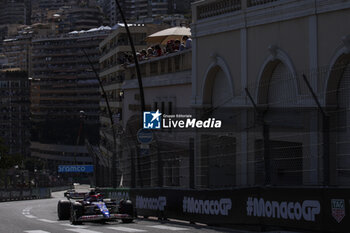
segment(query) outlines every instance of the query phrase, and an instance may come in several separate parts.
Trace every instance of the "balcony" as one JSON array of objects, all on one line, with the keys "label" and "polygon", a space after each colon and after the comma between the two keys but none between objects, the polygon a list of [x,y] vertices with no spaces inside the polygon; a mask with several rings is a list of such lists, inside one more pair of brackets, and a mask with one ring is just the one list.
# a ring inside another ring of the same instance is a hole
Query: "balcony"
[{"label": "balcony", "polygon": [[[177,52],[166,55],[161,56],[152,58],[148,60],[141,61],[139,62],[141,73],[142,78],[154,76],[167,75],[172,73],[186,71],[190,71],[192,67],[192,50],[185,50],[183,51]],[[136,75],[135,64],[130,64],[126,72],[126,76],[130,79],[135,79]]]},{"label": "balcony", "polygon": [[[207,1],[199,1],[193,4],[193,16],[194,22],[227,14],[237,13],[241,12],[252,13],[252,11],[258,11],[265,8],[274,8],[270,9],[281,14],[283,13],[287,15],[292,13],[291,10],[296,10],[300,11],[309,9],[310,13],[328,11],[332,11],[332,5],[337,8],[345,9],[349,7],[349,4],[344,2],[344,0],[335,0],[331,1],[327,0],[310,1],[292,0],[209,0]],[[270,14],[271,17],[271,12],[264,12]]]},{"label": "balcony", "polygon": [[277,1],[279,0],[248,0],[247,5],[248,7],[259,6],[257,5],[262,5],[273,2]]},{"label": "balcony", "polygon": [[225,14],[227,13],[236,11],[241,10],[242,6],[241,5],[241,0],[221,0],[219,1],[211,1],[211,2],[207,4],[199,5],[197,8],[197,19],[203,19],[208,18],[219,15]]},{"label": "balcony", "polygon": [[215,33],[219,33],[229,31],[258,26],[264,24],[276,23],[282,21],[311,16],[316,14],[342,10],[350,8],[350,2],[342,0],[322,0],[312,1],[290,0],[207,0],[205,1],[198,1],[192,4],[193,21],[191,33],[193,38],[199,37],[211,34],[215,31]]}]

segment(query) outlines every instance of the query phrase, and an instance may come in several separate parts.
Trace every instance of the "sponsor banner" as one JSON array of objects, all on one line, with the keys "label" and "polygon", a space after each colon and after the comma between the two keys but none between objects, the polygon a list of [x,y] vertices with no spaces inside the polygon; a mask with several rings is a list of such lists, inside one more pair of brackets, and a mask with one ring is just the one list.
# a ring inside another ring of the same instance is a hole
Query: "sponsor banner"
[{"label": "sponsor banner", "polygon": [[[151,189],[129,189],[130,198],[133,202],[138,215],[145,216],[150,216],[171,218],[204,223],[206,224],[226,226],[233,225],[254,225],[258,226],[287,228],[293,230],[308,230],[328,232],[349,232],[350,226],[349,216],[350,194],[350,189],[308,188],[287,188],[270,187],[266,188],[253,188],[237,189],[215,190],[196,190],[157,188]],[[115,189],[114,192],[122,191],[124,189]]]},{"label": "sponsor banner", "polygon": [[328,227],[332,229],[334,233],[335,232],[349,232],[350,226],[350,220],[349,218],[350,214],[349,209],[350,211],[350,189],[334,189],[330,188],[324,190],[324,206],[325,214],[324,218]]},{"label": "sponsor banner", "polygon": [[183,212],[186,213],[212,215],[222,215],[227,216],[229,211],[232,207],[232,203],[230,198],[222,198],[219,200],[200,200],[196,199],[193,197],[184,197],[183,200]]},{"label": "sponsor banner", "polygon": [[342,221],[345,216],[345,203],[344,199],[331,199],[331,203],[332,213],[333,218],[339,223]]},{"label": "sponsor banner", "polygon": [[162,196],[156,197],[146,197],[138,195],[136,197],[136,202],[135,207],[138,209],[143,209],[164,211],[165,205],[166,207],[166,197]]},{"label": "sponsor banner", "polygon": [[92,173],[94,169],[93,170],[93,165],[59,165],[58,168],[58,172],[61,173],[77,173],[81,172],[86,173]]}]

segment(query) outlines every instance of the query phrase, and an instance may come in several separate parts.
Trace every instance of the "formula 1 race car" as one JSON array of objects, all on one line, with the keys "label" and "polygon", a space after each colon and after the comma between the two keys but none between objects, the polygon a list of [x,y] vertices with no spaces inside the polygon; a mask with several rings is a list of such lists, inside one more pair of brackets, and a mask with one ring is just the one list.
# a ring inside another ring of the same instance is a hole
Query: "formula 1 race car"
[{"label": "formula 1 race car", "polygon": [[65,197],[69,197],[67,196],[71,195],[75,193],[75,190],[73,189],[68,189],[64,194]]},{"label": "formula 1 race car", "polygon": [[57,207],[57,212],[59,220],[68,220],[74,225],[80,224],[83,222],[90,222],[95,221],[99,222],[116,221],[117,219],[121,219],[123,223],[131,223],[133,220],[134,212],[133,203],[129,200],[121,200],[118,204],[115,200],[107,199],[103,199],[101,195],[97,194],[93,191],[88,192],[90,193],[85,193],[71,192],[66,196],[68,200],[59,200]]}]

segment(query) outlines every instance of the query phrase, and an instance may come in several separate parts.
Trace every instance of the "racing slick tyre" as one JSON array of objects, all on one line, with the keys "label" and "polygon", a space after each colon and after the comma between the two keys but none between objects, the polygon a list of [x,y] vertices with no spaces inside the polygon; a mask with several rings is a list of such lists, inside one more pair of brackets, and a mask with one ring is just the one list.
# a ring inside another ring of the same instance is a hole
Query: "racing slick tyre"
[{"label": "racing slick tyre", "polygon": [[131,219],[122,219],[122,222],[125,223],[129,223],[133,222],[134,213],[134,209],[133,204],[131,200],[121,200],[119,203],[119,213],[122,214],[127,214],[131,216]]},{"label": "racing slick tyre", "polygon": [[61,200],[58,202],[57,209],[58,219],[61,220],[68,220],[70,217],[70,202],[67,200]]},{"label": "racing slick tyre", "polygon": [[132,223],[133,221],[133,219],[122,219],[122,222],[125,223]]},{"label": "racing slick tyre", "polygon": [[69,219],[72,225],[78,225],[82,224],[82,222],[77,220],[83,215],[83,207],[81,203],[74,203],[71,205],[70,212],[70,217]]}]

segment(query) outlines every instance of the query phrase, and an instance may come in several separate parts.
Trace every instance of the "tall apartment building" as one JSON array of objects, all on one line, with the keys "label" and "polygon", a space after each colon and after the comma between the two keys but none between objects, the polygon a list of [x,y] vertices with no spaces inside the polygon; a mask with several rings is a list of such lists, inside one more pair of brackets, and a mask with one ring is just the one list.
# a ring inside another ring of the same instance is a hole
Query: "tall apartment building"
[{"label": "tall apartment building", "polygon": [[[100,53],[98,46],[101,41],[108,35],[110,30],[101,29],[87,32],[65,34],[58,36],[46,37],[33,39],[33,50],[32,59],[33,63],[31,93],[32,102],[31,107],[33,126],[32,142],[31,147],[32,155],[47,160],[51,169],[56,170],[58,164],[91,163],[91,160],[84,145],[84,139],[88,139],[91,144],[96,144],[99,140],[99,106],[100,94],[98,81],[85,56],[83,50],[85,51],[97,70],[99,69],[98,64]],[[84,118],[79,111],[84,111]]]},{"label": "tall apartment building", "polygon": [[95,0],[60,0],[56,1],[38,0],[33,1],[32,20],[33,23],[45,23],[52,22],[57,24],[59,32],[67,32],[75,30],[82,30],[89,29],[103,25],[108,23],[105,19],[101,8],[99,3]]},{"label": "tall apartment building", "polygon": [[[111,26],[116,24],[117,23],[122,21],[120,13],[115,1],[116,0],[104,0],[99,3],[103,6],[102,7],[104,13],[108,19],[109,23]],[[135,0],[120,0],[119,3],[123,11],[125,18],[129,20],[134,20],[137,16],[135,13]]]},{"label": "tall apartment building", "polygon": [[68,32],[76,30],[77,31],[86,30],[102,26],[108,24],[108,22],[105,18],[101,9],[95,1],[91,0],[90,1],[82,2],[81,3],[63,7],[61,8],[53,14],[52,19],[58,26],[58,31],[61,33]]},{"label": "tall apartment building", "polygon": [[29,90],[30,90],[28,77],[26,73],[22,71],[0,71],[0,136],[4,141],[5,144],[8,148],[10,154],[19,154],[23,156],[28,156],[30,153],[30,144],[29,140],[30,136],[30,123],[29,119],[30,115],[30,109]]},{"label": "tall apartment building", "polygon": [[195,1],[193,0],[168,0],[169,4],[169,9],[168,13],[171,14],[177,13],[182,14],[192,13],[191,12],[191,3]]},{"label": "tall apartment building", "polygon": [[29,0],[1,0],[0,3],[0,25],[3,24],[25,24],[29,25],[30,23],[31,5],[31,1]]},{"label": "tall apartment building", "polygon": [[31,26],[21,25],[17,25],[17,27],[10,29],[13,31],[7,34],[6,39],[1,41],[2,46],[1,53],[6,57],[7,61],[4,67],[18,68],[23,71],[27,71],[29,78],[31,75],[31,62],[32,38],[35,36],[46,36],[50,34],[54,34],[56,30],[52,24],[36,24]]},{"label": "tall apartment building", "polygon": [[3,40],[2,52],[7,58],[7,64],[9,67],[18,68],[23,71],[26,71],[29,75],[31,72],[31,66],[30,61],[31,61],[30,57],[31,51],[31,36],[25,35],[19,35],[13,38]]},{"label": "tall apartment building", "polygon": [[[170,14],[187,14],[190,10],[190,0],[183,1],[173,0],[122,0],[118,2],[121,3],[120,4],[126,19],[130,21],[141,20],[147,18],[152,18]],[[104,13],[105,13],[109,20],[110,25],[113,25],[117,23],[122,21],[120,13],[116,5],[115,0],[104,0],[102,4]]]}]

